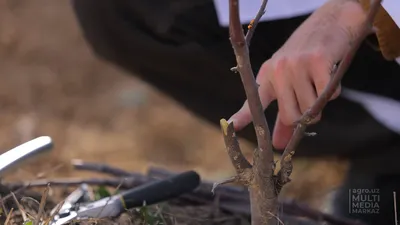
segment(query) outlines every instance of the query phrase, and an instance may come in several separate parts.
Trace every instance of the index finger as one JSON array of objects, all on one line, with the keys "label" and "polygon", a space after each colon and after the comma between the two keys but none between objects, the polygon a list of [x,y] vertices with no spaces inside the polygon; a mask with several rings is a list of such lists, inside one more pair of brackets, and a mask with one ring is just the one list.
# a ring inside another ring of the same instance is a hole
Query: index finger
[{"label": "index finger", "polygon": [[[262,106],[264,111],[274,99],[275,100],[273,87],[270,82],[268,78],[268,73],[269,69],[267,64],[262,66],[256,79],[256,81],[259,85],[258,92]],[[246,100],[240,110],[231,117],[228,122],[233,122],[234,124],[235,131],[240,131],[249,124],[252,120],[252,116],[250,108],[247,100]]]}]

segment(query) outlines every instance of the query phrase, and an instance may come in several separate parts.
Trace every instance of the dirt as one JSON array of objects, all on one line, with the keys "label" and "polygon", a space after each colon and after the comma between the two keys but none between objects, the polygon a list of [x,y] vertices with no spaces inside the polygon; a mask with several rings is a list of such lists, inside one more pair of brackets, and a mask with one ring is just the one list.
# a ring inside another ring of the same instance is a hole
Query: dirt
[{"label": "dirt", "polygon": [[[219,129],[200,119],[166,96],[131,75],[108,63],[97,59],[86,44],[78,27],[69,2],[65,0],[54,1],[48,0],[0,0],[0,107],[2,113],[0,119],[0,144],[2,152],[38,136],[47,135],[53,138],[55,145],[52,153],[33,160],[6,175],[7,180],[34,179],[37,174],[45,172],[46,177],[92,177],[101,175],[74,171],[69,164],[70,160],[76,158],[93,162],[104,162],[131,171],[143,172],[150,165],[162,166],[174,171],[182,171],[186,169],[194,169],[207,179],[215,180],[228,177],[233,171],[226,154]],[[320,206],[324,196],[340,183],[347,163],[333,159],[304,160],[297,159],[292,183],[285,188],[284,196],[295,198],[315,206]],[[253,146],[242,140],[243,147],[249,154]]]}]

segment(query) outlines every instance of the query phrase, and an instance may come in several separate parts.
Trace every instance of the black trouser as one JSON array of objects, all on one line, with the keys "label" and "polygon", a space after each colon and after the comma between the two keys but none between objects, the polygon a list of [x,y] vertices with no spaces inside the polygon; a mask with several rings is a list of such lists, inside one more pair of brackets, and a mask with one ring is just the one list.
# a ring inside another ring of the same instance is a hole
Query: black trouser
[{"label": "black trouser", "polygon": [[[245,95],[239,76],[231,72],[230,68],[236,63],[228,37],[228,30],[219,26],[212,0],[191,1],[183,0],[149,0],[145,1],[135,0],[74,0],[73,4],[78,20],[89,43],[99,56],[118,65],[164,92],[178,101],[190,110],[205,119],[217,125],[221,118],[228,118],[241,107],[245,99]],[[352,164],[344,192],[348,194],[348,188],[359,184],[358,179],[362,183],[360,188],[375,187],[382,176],[391,172],[396,173],[400,172],[400,165],[396,159],[400,152],[400,141],[399,136],[378,123],[359,105],[340,97],[327,105],[323,113],[321,122],[308,129],[319,134],[315,137],[303,139],[295,156],[315,156],[338,155],[351,158]],[[342,84],[346,87],[399,99],[400,92],[396,84],[400,84],[400,67],[394,62],[385,61],[380,54],[363,43]],[[250,50],[252,65],[256,74],[259,67],[266,60],[281,46],[290,35],[308,16],[262,23],[257,27]],[[268,122],[273,129],[277,106],[273,103],[266,112]],[[255,141],[253,128],[249,125],[240,135],[250,140]],[[382,213],[372,215],[381,222],[390,219]],[[348,211],[348,199],[339,202],[345,213]],[[393,207],[390,199],[386,209],[390,212]]]}]

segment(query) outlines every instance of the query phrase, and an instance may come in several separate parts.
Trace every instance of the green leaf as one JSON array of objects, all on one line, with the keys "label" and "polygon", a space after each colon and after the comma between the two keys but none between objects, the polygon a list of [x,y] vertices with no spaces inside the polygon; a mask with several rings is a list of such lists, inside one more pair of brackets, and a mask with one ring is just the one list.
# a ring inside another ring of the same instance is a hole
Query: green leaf
[{"label": "green leaf", "polygon": [[144,205],[138,210],[144,221],[146,225],[163,225],[163,218],[160,216],[152,213],[146,205]]},{"label": "green leaf", "polygon": [[33,221],[29,220],[25,221],[24,220],[24,225],[33,225]]},{"label": "green leaf", "polygon": [[99,186],[96,190],[95,188],[94,194],[95,200],[99,200],[107,197],[110,197],[111,195],[110,193],[105,186]]}]

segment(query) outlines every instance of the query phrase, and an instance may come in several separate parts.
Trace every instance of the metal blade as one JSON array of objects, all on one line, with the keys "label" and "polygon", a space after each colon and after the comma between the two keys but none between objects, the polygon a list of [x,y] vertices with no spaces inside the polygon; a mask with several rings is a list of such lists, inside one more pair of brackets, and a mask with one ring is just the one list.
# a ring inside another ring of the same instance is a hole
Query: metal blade
[{"label": "metal blade", "polygon": [[2,174],[12,166],[25,160],[33,156],[43,152],[51,149],[53,145],[52,139],[50,137],[46,136],[41,136],[18,146],[0,155],[0,175]]}]

